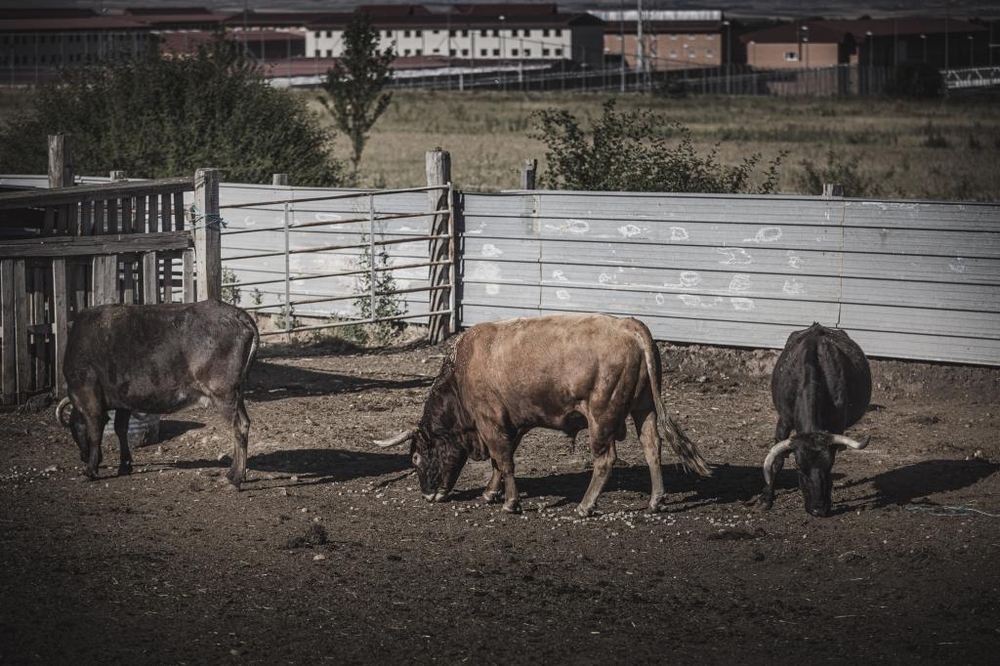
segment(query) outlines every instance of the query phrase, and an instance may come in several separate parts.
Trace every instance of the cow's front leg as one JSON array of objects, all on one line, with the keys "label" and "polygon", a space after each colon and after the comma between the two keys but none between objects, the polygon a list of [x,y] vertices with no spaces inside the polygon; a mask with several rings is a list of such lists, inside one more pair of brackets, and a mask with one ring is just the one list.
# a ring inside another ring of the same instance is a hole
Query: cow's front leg
[{"label": "cow's front leg", "polygon": [[577,510],[578,514],[583,517],[590,516],[593,512],[598,497],[602,491],[610,475],[616,459],[616,448],[612,437],[608,436],[595,439],[592,434],[592,449],[594,453],[594,461],[592,478],[587,490]]},{"label": "cow's front leg", "polygon": [[98,469],[102,459],[102,452],[101,448],[104,423],[103,418],[85,418],[84,429],[84,433],[89,449],[89,457],[84,472],[88,479],[95,480],[98,478]]},{"label": "cow's front leg", "polygon": [[483,498],[489,503],[495,503],[499,501],[501,496],[500,486],[503,480],[503,476],[500,472],[496,461],[491,458],[492,468],[492,475],[483,494]]},{"label": "cow's front leg", "polygon": [[115,415],[114,430],[119,441],[120,451],[120,461],[117,475],[122,476],[130,474],[133,470],[133,460],[130,451],[128,436],[128,429],[131,411],[126,409],[115,409]]}]

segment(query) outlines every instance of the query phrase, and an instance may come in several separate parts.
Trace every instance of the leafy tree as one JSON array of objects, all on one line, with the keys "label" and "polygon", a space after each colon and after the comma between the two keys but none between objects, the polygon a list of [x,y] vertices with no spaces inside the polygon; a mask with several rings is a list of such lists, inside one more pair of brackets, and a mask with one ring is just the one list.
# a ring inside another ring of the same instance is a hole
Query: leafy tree
[{"label": "leafy tree", "polygon": [[[380,245],[373,256],[368,250],[369,236],[363,232],[361,236],[361,245],[366,246],[361,252],[357,261],[360,272],[357,277],[354,304],[361,319],[376,319],[404,315],[407,310],[406,304],[397,293],[398,288],[391,271],[388,251],[384,245]],[[390,320],[388,321],[376,321],[355,332],[356,341],[364,344],[370,342],[385,344],[406,326],[402,320]],[[374,290],[374,303],[371,297]]]},{"label": "leafy tree", "polygon": [[528,135],[544,142],[549,170],[539,178],[544,186],[559,189],[614,191],[651,191],[729,193],[749,192],[769,193],[774,191],[778,178],[778,168],[784,153],[770,163],[761,183],[755,185],[751,179],[761,159],[760,153],[754,153],[736,167],[718,163],[717,146],[703,157],[696,152],[689,131],[685,126],[648,111],[616,112],[614,99],[604,103],[603,115],[595,122],[588,136],[575,116],[566,110],[551,108],[532,113],[537,130]]},{"label": "leafy tree", "polygon": [[165,59],[152,55],[130,60],[104,62],[64,71],[57,82],[39,87],[25,110],[0,129],[0,170],[45,173],[48,134],[71,134],[76,171],[89,175],[123,169],[130,177],[158,178],[189,174],[201,167],[221,168],[226,181],[268,183],[275,172],[287,173],[295,185],[336,186],[342,181],[342,168],[329,152],[332,136],[307,109],[304,101],[268,85],[259,69],[233,44],[219,39],[207,45],[191,58]]},{"label": "leafy tree", "polygon": [[368,138],[368,132],[388,106],[391,100],[392,93],[383,91],[392,76],[391,64],[396,57],[392,47],[379,51],[379,37],[367,14],[357,11],[344,30],[344,51],[340,59],[327,73],[323,88],[330,94],[330,101],[321,96],[321,101],[333,117],[339,129],[351,140],[353,173],[356,180],[363,150]]}]

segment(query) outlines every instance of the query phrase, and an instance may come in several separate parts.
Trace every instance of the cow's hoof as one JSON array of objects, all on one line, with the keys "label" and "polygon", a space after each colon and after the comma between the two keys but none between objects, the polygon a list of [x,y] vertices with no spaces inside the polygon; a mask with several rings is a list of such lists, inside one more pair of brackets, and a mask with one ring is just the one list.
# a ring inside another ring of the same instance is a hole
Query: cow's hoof
[{"label": "cow's hoof", "polygon": [[233,487],[234,486],[237,490],[241,489],[241,485],[245,478],[245,474],[239,474],[232,470],[228,471],[225,476],[225,477]]},{"label": "cow's hoof", "polygon": [[483,492],[482,498],[488,503],[497,503],[501,500],[502,496],[501,491],[487,491],[489,490]]},{"label": "cow's hoof", "polygon": [[503,507],[503,511],[507,513],[514,514],[520,514],[522,511],[520,501],[515,499],[511,501],[504,503]]},{"label": "cow's hoof", "polygon": [[99,478],[97,471],[89,468],[85,468],[84,475],[89,481],[93,481]]},{"label": "cow's hoof", "polygon": [[130,475],[133,471],[133,465],[130,463],[126,464],[121,464],[118,469],[118,476],[125,476]]},{"label": "cow's hoof", "polygon": [[581,504],[576,510],[576,512],[580,517],[585,518],[589,517],[594,515],[594,511],[592,507],[585,507]]}]

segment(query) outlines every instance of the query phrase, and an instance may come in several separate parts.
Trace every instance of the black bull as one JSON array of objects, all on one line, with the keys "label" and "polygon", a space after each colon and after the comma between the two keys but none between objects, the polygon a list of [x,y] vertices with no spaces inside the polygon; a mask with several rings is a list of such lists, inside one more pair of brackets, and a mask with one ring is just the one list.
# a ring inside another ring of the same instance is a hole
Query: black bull
[{"label": "black bull", "polygon": [[[791,333],[772,373],[772,399],[779,416],[773,446],[763,464],[765,486],[762,497],[765,508],[770,508],[773,501],[775,480],[787,456],[794,452],[799,480],[806,511],[817,516],[828,515],[831,505],[832,487],[831,472],[836,453],[841,450],[865,448],[869,440],[858,442],[841,434],[865,414],[870,400],[872,385],[869,364],[861,348],[843,331],[814,323],[810,328]],[[789,436],[794,427],[795,435]]]},{"label": "black bull", "polygon": [[249,424],[242,387],[260,341],[254,320],[242,309],[216,301],[204,301],[192,304],[106,305],[82,310],[73,323],[65,351],[64,370],[68,396],[61,401],[56,411],[60,422],[70,430],[86,466],[85,475],[94,480],[102,458],[101,442],[108,409],[116,410],[114,428],[120,444],[119,475],[128,474],[133,468],[128,442],[128,423],[132,410],[157,414],[170,413],[196,402],[213,405],[227,422],[233,425],[235,441],[233,460],[227,478],[238,488],[245,478]]},{"label": "black bull", "polygon": [[412,462],[418,474],[424,496],[431,501],[441,501],[451,491],[468,457],[479,460],[490,458],[494,470],[483,496],[490,502],[499,499],[501,483],[504,488],[504,510],[514,513],[520,509],[514,474],[514,452],[524,435],[537,426],[559,430],[573,436],[587,427],[594,460],[592,480],[577,510],[583,516],[591,513],[616,460],[615,442],[626,437],[626,418],[631,414],[651,475],[650,510],[659,509],[664,493],[660,459],[663,435],[686,467],[706,476],[711,472],[697,449],[667,415],[660,394],[662,372],[660,355],[646,326],[635,319],[596,315],[557,315],[476,325],[460,336],[432,386],[418,426],[377,444],[388,447],[410,441]]}]

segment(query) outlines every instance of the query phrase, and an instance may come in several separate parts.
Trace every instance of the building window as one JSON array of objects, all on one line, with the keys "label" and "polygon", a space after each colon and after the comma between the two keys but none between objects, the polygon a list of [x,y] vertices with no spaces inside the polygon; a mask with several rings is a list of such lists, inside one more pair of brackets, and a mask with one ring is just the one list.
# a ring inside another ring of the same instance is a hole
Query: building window
[{"label": "building window", "polygon": [[411,31],[409,30],[404,30],[404,38],[409,38],[411,35]]},{"label": "building window", "polygon": [[449,37],[455,37],[456,35],[456,31],[454,30],[449,30]]},{"label": "building window", "polygon": [[525,37],[531,37],[531,30],[527,29],[522,30],[524,38]]},{"label": "building window", "polygon": [[483,28],[480,32],[480,34],[483,38],[484,37],[488,36],[488,30],[484,29]]},{"label": "building window", "polygon": [[422,30],[415,30],[415,34],[414,32],[415,37],[421,37],[422,35]]},{"label": "building window", "polygon": [[321,57],[321,50],[319,49],[315,49],[314,52],[314,56],[318,58],[319,57]]},{"label": "building window", "polygon": [[456,49],[450,49],[449,52],[449,56],[453,57],[457,55]]},{"label": "building window", "polygon": [[710,59],[714,57],[714,51],[711,49],[706,49],[705,56]]},{"label": "building window", "polygon": [[433,48],[435,49],[432,49],[432,53],[435,54],[439,54],[440,52],[441,51],[437,48]]},{"label": "building window", "polygon": [[550,54],[550,49],[546,48],[543,48],[542,51],[542,56],[544,57],[548,57]]},{"label": "building window", "polygon": [[692,49],[687,52],[688,59],[694,59],[696,56],[696,52]]},{"label": "building window", "polygon": [[677,39],[677,35],[675,34],[670,34],[669,38],[670,38],[671,41],[676,41]]},{"label": "building window", "polygon": [[416,49],[415,51],[415,55],[417,56],[421,56],[422,54],[422,49]]},{"label": "building window", "polygon": [[388,38],[392,38],[392,31],[390,30],[386,30],[386,35],[384,35]]},{"label": "building window", "polygon": [[316,39],[320,39],[322,34],[320,31],[316,31],[318,32],[315,32],[314,36]]},{"label": "building window", "polygon": [[562,36],[562,30],[560,29],[555,29],[555,36],[560,37]]},{"label": "building window", "polygon": [[512,56],[516,57],[519,53],[518,49],[512,49],[511,52]]},{"label": "building window", "polygon": [[333,53],[331,49],[327,49],[326,52],[326,57],[333,57]]},{"label": "building window", "polygon": [[542,36],[544,37],[548,37],[550,36],[550,32],[549,29],[543,29],[542,32]]},{"label": "building window", "polygon": [[794,62],[798,61],[798,56],[796,52],[786,52],[783,60],[790,62]]},{"label": "building window", "polygon": [[410,56],[411,54],[411,49],[405,49],[404,52],[404,56]]},{"label": "building window", "polygon": [[675,60],[676,60],[678,56],[677,51],[676,49],[670,49],[669,54],[669,58]]},{"label": "building window", "polygon": [[488,53],[487,49],[481,49],[480,52],[480,56],[482,56],[484,57],[488,55]]},{"label": "building window", "polygon": [[433,29],[432,32],[433,35],[435,35],[439,34],[439,30],[437,29]]},{"label": "building window", "polygon": [[332,38],[332,31],[327,31],[326,33],[326,37],[328,38]]},{"label": "building window", "polygon": [[469,55],[469,49],[465,48],[464,47],[461,51],[462,56],[464,57]]},{"label": "building window", "polygon": [[561,57],[563,54],[563,49],[561,48],[556,48],[554,52],[555,56]]},{"label": "building window", "polygon": [[499,49],[493,49],[493,55],[495,56],[499,56],[500,54],[500,53]]},{"label": "building window", "polygon": [[531,57],[531,50],[529,49],[524,49],[524,57]]},{"label": "building window", "polygon": [[462,36],[464,37],[468,37],[469,35],[469,31],[467,30],[462,30]]},{"label": "building window", "polygon": [[499,37],[499,30],[495,29],[492,32],[494,37]]}]

